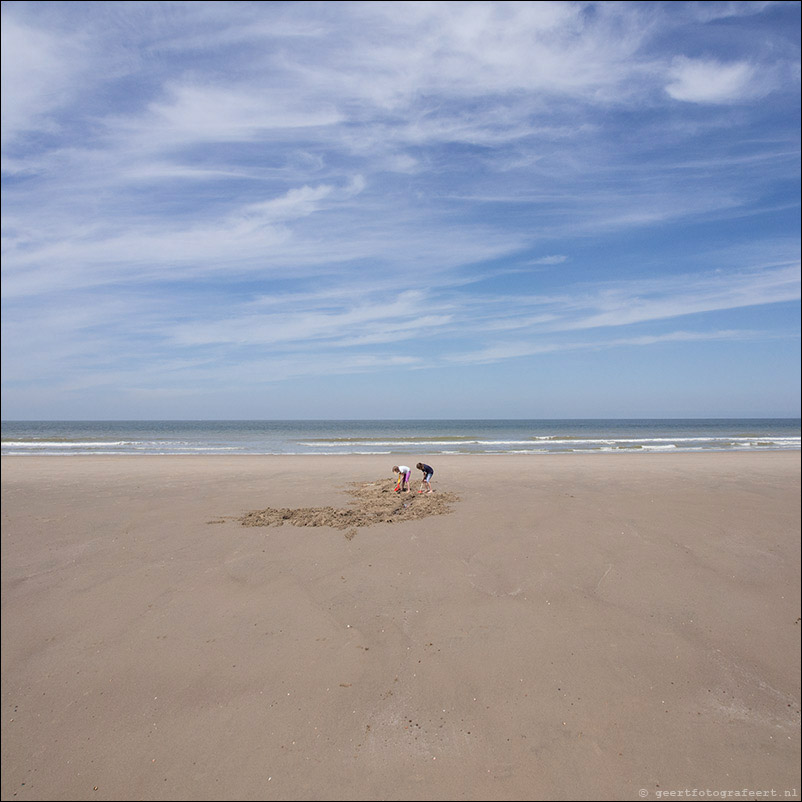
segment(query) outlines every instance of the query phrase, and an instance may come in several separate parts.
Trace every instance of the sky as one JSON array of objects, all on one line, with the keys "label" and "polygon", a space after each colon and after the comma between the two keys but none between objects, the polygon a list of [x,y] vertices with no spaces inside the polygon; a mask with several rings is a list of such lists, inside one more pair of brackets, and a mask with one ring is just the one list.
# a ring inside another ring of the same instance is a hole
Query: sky
[{"label": "sky", "polygon": [[236,2],[2,2],[2,419],[7,420],[143,419],[791,417],[800,416],[800,2]]}]

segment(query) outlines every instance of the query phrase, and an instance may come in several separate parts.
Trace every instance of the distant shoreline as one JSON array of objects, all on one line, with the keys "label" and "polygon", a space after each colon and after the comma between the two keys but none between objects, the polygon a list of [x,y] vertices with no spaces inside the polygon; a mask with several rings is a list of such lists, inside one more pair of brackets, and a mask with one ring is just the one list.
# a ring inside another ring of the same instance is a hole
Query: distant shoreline
[{"label": "distant shoreline", "polygon": [[352,453],[362,455],[407,455],[408,460],[419,454],[441,455],[668,452],[708,452],[786,450],[801,449],[802,431],[799,419],[661,419],[463,420],[312,421],[257,421],[179,422],[171,421],[5,422],[2,432],[2,455],[52,454],[198,454],[327,455]]}]

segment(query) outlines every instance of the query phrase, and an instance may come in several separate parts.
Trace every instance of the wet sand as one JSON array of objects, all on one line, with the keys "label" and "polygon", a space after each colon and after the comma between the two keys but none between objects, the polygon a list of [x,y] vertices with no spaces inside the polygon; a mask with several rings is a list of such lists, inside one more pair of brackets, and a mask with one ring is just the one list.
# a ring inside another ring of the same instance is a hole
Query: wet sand
[{"label": "wet sand", "polygon": [[[3,457],[2,462],[2,800],[449,800],[620,799],[753,794],[800,798],[800,453],[765,453],[415,457],[435,466],[433,497],[415,496],[414,517],[358,518],[341,527],[332,517],[284,519],[284,525],[243,525],[246,515],[271,510],[344,510],[372,503],[348,491],[392,482],[393,457]],[[454,495],[446,509],[418,515],[439,493]]]}]

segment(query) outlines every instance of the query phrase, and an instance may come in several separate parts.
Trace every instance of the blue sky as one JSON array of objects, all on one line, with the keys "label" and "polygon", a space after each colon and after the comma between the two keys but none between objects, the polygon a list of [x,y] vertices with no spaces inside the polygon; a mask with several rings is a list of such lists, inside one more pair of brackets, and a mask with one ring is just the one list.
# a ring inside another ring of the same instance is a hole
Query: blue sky
[{"label": "blue sky", "polygon": [[2,419],[492,418],[794,416],[800,415],[800,6],[799,2],[395,3],[288,2],[2,2]]}]

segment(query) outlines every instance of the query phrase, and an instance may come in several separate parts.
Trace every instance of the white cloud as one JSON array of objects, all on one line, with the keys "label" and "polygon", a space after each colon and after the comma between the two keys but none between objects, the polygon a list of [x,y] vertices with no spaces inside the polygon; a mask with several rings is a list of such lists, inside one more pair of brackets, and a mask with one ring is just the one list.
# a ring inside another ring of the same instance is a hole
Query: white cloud
[{"label": "white cloud", "polygon": [[[644,28],[637,14],[624,15],[602,3],[594,6],[590,14],[585,4],[500,2],[453,2],[445,3],[418,3],[357,4],[354,8],[361,30],[379,34],[360,49],[360,61],[353,64],[360,73],[369,67],[372,80],[361,88],[377,103],[390,109],[423,93],[443,93],[462,97],[537,91],[550,95],[568,94],[590,98],[627,92],[626,79],[632,72],[627,59],[637,51],[648,28]],[[391,40],[383,33],[390,25],[394,32]],[[341,74],[356,77],[349,67]]]},{"label": "white cloud", "polygon": [[671,97],[678,100],[696,103],[730,103],[752,98],[765,91],[757,84],[755,68],[746,62],[724,63],[712,60],[690,59],[683,56],[675,59],[669,72],[669,81],[665,89]]},{"label": "white cloud", "polygon": [[698,0],[685,4],[693,17],[701,21],[705,22],[732,17],[749,16],[758,15],[771,6],[776,5],[784,0],[720,0],[716,2],[709,2],[709,0]]},{"label": "white cloud", "polygon": [[[215,141],[220,142],[253,140],[262,133],[280,130],[332,126],[344,120],[333,104],[322,99],[313,105],[291,88],[266,89],[238,86],[211,86],[204,85],[179,85],[168,88],[168,98],[151,104],[146,116],[140,120],[132,118],[128,125],[144,139],[156,136],[159,143],[163,144],[165,140],[175,142]],[[125,129],[126,121],[122,118],[117,123]]]},{"label": "white cloud", "polygon": [[561,264],[567,261],[568,257],[564,255],[551,255],[549,256],[541,257],[530,261],[529,264],[538,265],[552,265]]},{"label": "white cloud", "polygon": [[0,50],[2,61],[2,137],[4,149],[15,143],[19,136],[30,131],[54,131],[57,127],[50,114],[68,105],[75,97],[77,76],[82,70],[82,50],[78,42],[61,35],[29,26],[4,12],[2,24],[2,46]]},{"label": "white cloud", "polygon": [[569,323],[563,323],[562,330],[570,330],[629,325],[687,315],[793,301],[800,299],[800,267],[798,263],[777,268],[736,272],[732,271],[634,283],[630,286],[614,287],[585,299],[587,309],[594,307],[599,311],[581,315]]},{"label": "white cloud", "polygon": [[393,296],[388,294],[382,299],[343,299],[335,309],[331,306],[307,310],[299,309],[296,303],[291,311],[280,310],[244,313],[240,309],[235,316],[176,326],[167,334],[181,346],[217,344],[256,345],[307,345],[314,343],[344,347],[411,338],[449,323],[452,317],[448,314],[431,314],[444,311],[444,306],[433,302],[420,291],[410,290]]},{"label": "white cloud", "polygon": [[721,330],[719,331],[678,331],[662,334],[639,336],[606,340],[602,339],[563,342],[557,341],[502,343],[472,352],[450,356],[449,361],[458,364],[490,364],[506,360],[551,353],[574,351],[595,351],[631,347],[643,347],[671,343],[756,340],[777,337],[765,332],[749,330]]},{"label": "white cloud", "polygon": [[522,354],[562,347],[558,338],[571,332],[595,330],[594,335],[604,341],[606,329],[641,326],[686,316],[798,301],[800,297],[800,266],[796,263],[739,270],[726,270],[624,281],[606,281],[564,288],[563,292],[547,295],[489,296],[476,305],[467,300],[461,313],[454,312],[455,319],[470,319],[473,329],[487,340],[499,333],[515,331],[517,338],[513,344],[507,339],[479,351],[485,361],[499,349],[509,355],[520,349]]}]

